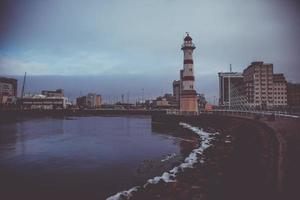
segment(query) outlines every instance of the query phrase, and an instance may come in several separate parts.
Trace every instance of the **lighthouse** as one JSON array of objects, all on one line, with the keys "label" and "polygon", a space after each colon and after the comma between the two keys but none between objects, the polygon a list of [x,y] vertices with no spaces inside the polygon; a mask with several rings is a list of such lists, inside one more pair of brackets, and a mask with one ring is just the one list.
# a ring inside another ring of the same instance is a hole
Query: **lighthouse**
[{"label": "lighthouse", "polygon": [[193,52],[196,47],[195,46],[192,41],[192,39],[189,34],[190,33],[187,33],[184,39],[181,49],[183,52],[183,68],[181,71],[181,82],[180,103],[180,113],[184,115],[194,115],[198,114],[197,94],[196,93],[195,86],[194,81],[195,83],[193,60]]}]

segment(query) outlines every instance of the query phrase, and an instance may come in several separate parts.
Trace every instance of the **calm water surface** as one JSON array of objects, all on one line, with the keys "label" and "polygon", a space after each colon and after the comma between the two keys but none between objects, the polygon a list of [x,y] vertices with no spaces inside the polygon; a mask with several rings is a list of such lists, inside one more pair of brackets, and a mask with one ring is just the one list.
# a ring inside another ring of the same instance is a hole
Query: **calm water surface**
[{"label": "calm water surface", "polygon": [[103,199],[108,195],[145,182],[136,176],[136,168],[144,159],[160,159],[168,154],[181,152],[177,140],[151,130],[151,119],[147,117],[77,117],[75,118],[53,118],[31,119],[16,123],[0,124],[0,193],[1,199],[73,199]]}]

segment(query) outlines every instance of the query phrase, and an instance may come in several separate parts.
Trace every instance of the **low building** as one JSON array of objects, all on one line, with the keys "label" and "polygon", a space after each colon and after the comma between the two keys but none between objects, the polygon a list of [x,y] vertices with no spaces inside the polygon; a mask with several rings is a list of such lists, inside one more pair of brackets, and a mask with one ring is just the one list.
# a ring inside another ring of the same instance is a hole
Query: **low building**
[{"label": "low building", "polygon": [[300,85],[298,82],[297,84],[293,83],[287,83],[287,102],[289,107],[296,107],[300,108]]},{"label": "low building", "polygon": [[37,109],[46,110],[65,109],[67,109],[70,104],[67,97],[48,97],[44,95],[34,95],[32,96],[26,96],[22,98],[18,99],[18,103],[23,110],[33,110]]},{"label": "low building", "polygon": [[152,108],[178,108],[178,105],[179,107],[177,100],[176,102],[176,97],[175,97],[171,94],[170,94],[166,93],[168,94],[164,94],[164,96],[157,97],[156,99],[152,101]]},{"label": "low building", "polygon": [[17,95],[17,80],[12,78],[0,77],[0,103],[1,105],[6,104],[15,103]]},{"label": "low building", "polygon": [[170,107],[169,101],[165,98],[163,97],[158,97],[157,99],[153,101],[153,106],[157,108],[165,108]]}]

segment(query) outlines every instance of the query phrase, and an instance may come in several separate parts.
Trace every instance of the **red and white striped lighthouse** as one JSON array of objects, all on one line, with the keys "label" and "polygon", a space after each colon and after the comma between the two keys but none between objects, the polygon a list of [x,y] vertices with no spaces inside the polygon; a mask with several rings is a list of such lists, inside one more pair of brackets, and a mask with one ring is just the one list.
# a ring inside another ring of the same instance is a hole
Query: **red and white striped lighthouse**
[{"label": "red and white striped lighthouse", "polygon": [[184,55],[183,68],[181,79],[181,84],[180,105],[180,110],[181,114],[188,114],[193,115],[198,113],[198,109],[197,98],[196,92],[194,84],[195,80],[194,74],[193,57],[193,50],[197,47],[192,43],[192,39],[188,33],[184,39],[181,50],[183,50]]}]

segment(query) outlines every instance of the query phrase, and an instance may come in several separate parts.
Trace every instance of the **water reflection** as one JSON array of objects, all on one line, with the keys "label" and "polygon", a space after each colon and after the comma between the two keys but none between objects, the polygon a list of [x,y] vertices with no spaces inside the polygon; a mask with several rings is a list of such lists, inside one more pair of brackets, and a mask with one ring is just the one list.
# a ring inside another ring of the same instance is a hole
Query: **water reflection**
[{"label": "water reflection", "polygon": [[147,117],[77,117],[75,118],[45,118],[25,120],[20,122],[4,124],[0,124],[0,195],[5,199],[18,199],[22,198],[33,199],[102,199],[108,195],[135,185],[142,183],[146,180],[141,180],[135,177],[135,171],[141,162],[146,159],[159,159],[171,153],[180,154],[178,139],[163,134],[158,130],[151,130],[151,119]]}]

